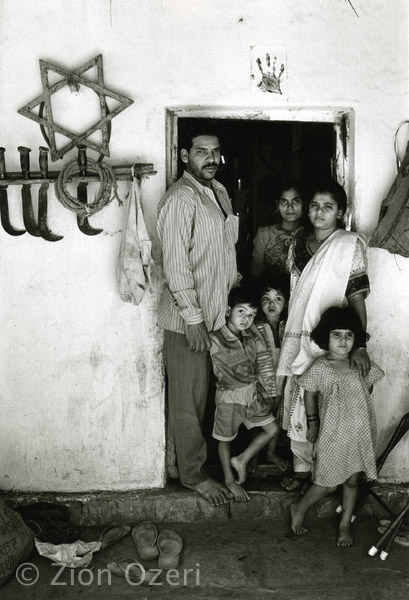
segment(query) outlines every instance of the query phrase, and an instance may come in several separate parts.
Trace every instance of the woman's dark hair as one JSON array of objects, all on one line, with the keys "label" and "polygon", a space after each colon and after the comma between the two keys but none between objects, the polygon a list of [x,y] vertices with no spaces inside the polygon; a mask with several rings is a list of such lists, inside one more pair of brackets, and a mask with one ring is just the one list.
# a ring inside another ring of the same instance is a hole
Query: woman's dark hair
[{"label": "woman's dark hair", "polygon": [[311,334],[313,341],[321,348],[325,350],[329,350],[329,341],[330,331],[338,329],[349,330],[353,332],[355,337],[354,342],[353,349],[361,346],[365,346],[366,342],[366,336],[362,326],[361,320],[355,311],[348,307],[331,307],[322,314],[320,321]]},{"label": "woman's dark hair", "polygon": [[179,150],[184,149],[189,152],[192,147],[194,138],[203,135],[217,137],[221,145],[222,143],[220,126],[214,121],[210,119],[192,118],[185,121],[181,127],[179,135]]},{"label": "woman's dark hair", "polygon": [[315,183],[311,190],[308,203],[309,205],[313,198],[317,194],[326,194],[330,195],[333,200],[337,203],[338,209],[342,211],[342,215],[346,212],[347,208],[347,196],[345,191],[343,187],[337,182],[331,179],[327,179]]},{"label": "woman's dark hair", "polygon": [[299,180],[293,179],[284,179],[278,186],[276,192],[276,201],[278,202],[282,193],[291,189],[296,190],[299,194],[304,203],[306,195],[303,185]]},{"label": "woman's dark hair", "polygon": [[293,189],[298,193],[302,201],[302,224],[307,223],[308,204],[306,191],[304,186],[300,180],[294,179],[286,179],[281,181],[276,190],[275,199],[276,212],[278,213],[279,203],[280,198],[283,192]]}]

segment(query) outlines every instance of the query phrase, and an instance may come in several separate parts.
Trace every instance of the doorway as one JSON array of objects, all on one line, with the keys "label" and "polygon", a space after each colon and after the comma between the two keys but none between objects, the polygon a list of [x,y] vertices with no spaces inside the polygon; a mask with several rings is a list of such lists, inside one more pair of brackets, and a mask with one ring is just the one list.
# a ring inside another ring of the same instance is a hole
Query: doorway
[{"label": "doorway", "polygon": [[[272,224],[275,218],[274,203],[277,188],[284,179],[297,179],[307,184],[313,184],[316,178],[333,177],[346,189],[348,198],[351,199],[350,182],[352,178],[351,167],[353,110],[319,109],[265,109],[257,111],[216,108],[168,109],[167,120],[167,182],[169,186],[180,177],[183,171],[178,141],[181,128],[192,118],[209,118],[220,126],[224,163],[216,177],[226,188],[232,201],[234,212],[240,215],[239,240],[236,247],[239,271],[244,277],[250,272],[253,240],[258,227]],[[214,390],[211,389],[205,417],[204,430],[208,445],[208,467],[218,467],[217,445],[211,436],[214,410]],[[168,438],[167,462],[169,475],[176,471],[173,445]],[[351,202],[347,212],[349,227],[352,220]],[[246,444],[246,432],[242,431],[241,436]]]},{"label": "doorway", "polygon": [[[246,276],[250,268],[253,239],[258,227],[273,224],[276,218],[274,203],[278,186],[286,179],[295,179],[310,183],[318,177],[331,177],[334,162],[335,132],[331,123],[280,122],[226,119],[213,119],[220,129],[224,162],[216,177],[226,188],[232,201],[234,213],[240,215],[240,232],[237,247],[238,267],[241,274]],[[193,118],[180,118],[178,122],[178,138],[181,130]],[[183,163],[178,159],[178,178],[183,173]]]}]

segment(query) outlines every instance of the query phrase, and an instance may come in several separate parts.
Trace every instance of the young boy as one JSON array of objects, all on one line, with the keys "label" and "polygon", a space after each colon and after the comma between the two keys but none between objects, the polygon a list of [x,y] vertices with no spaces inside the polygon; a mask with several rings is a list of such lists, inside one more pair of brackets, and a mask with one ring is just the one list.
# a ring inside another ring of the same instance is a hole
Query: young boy
[{"label": "young boy", "polygon": [[[261,281],[259,303],[260,315],[256,322],[256,326],[264,341],[267,350],[258,353],[257,358],[260,385],[264,397],[272,399],[271,411],[277,418],[282,408],[284,377],[278,378],[276,374],[282,339],[284,331],[286,314],[290,292],[289,279],[285,274],[271,270],[265,273]],[[265,459],[277,466],[281,471],[285,471],[288,466],[287,461],[279,456],[276,452],[278,436],[274,436],[268,444]]]},{"label": "young boy", "polygon": [[[216,406],[213,436],[219,442],[218,449],[227,488],[231,491],[236,501],[246,501],[251,498],[241,486],[246,478],[246,468],[250,459],[274,437],[279,435],[279,429],[271,410],[271,399],[266,400],[257,388],[258,374],[256,362],[257,354],[260,350],[262,343],[258,336],[250,330],[257,313],[257,304],[253,291],[243,288],[234,288],[229,295],[226,325],[219,330],[210,334],[212,345],[210,350],[216,381]],[[236,436],[241,423],[248,428],[260,427],[261,431],[255,436],[247,448],[239,456],[231,457],[231,442]],[[237,480],[234,476],[232,466],[237,473]]]}]

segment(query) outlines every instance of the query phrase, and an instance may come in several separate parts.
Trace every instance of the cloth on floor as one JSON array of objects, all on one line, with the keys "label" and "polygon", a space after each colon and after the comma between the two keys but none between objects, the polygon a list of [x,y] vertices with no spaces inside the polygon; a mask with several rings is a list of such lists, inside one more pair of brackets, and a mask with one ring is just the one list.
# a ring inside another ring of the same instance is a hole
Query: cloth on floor
[{"label": "cloth on floor", "polygon": [[51,560],[54,563],[64,565],[70,568],[85,568],[90,564],[93,558],[93,554],[101,549],[101,541],[88,542],[84,542],[81,540],[77,540],[73,543],[56,545],[43,542],[36,538],[35,541],[35,545],[40,555]]}]

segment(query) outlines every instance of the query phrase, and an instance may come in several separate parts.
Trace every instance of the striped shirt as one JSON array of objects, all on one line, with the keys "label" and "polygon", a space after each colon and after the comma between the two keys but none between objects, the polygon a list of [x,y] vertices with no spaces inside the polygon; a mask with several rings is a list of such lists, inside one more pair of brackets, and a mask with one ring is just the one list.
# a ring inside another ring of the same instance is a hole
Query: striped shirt
[{"label": "striped shirt", "polygon": [[[226,188],[213,179],[211,189],[202,185],[186,171],[183,175],[167,192],[159,204],[157,228],[159,239],[162,245],[165,285],[159,305],[158,324],[162,328],[184,334],[184,323],[191,325],[204,322],[208,331],[219,330],[225,323],[228,293],[237,282],[237,271],[235,246],[238,236],[238,218],[232,214],[232,207]],[[218,200],[223,210],[217,205]]]}]

